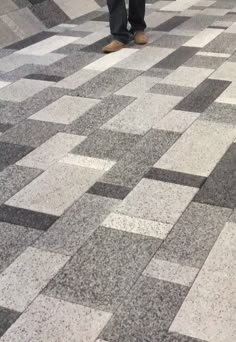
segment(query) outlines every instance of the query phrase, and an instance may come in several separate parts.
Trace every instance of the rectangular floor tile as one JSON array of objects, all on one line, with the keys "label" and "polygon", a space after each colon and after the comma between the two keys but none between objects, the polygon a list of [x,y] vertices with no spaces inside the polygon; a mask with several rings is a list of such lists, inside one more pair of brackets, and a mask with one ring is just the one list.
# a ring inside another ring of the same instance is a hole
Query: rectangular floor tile
[{"label": "rectangular floor tile", "polygon": [[119,132],[115,132],[106,130],[98,130],[89,136],[88,138],[72,151],[72,153],[91,157],[99,158],[103,159],[116,160],[120,159],[124,154],[130,151],[133,147],[141,138],[140,136],[136,135]]},{"label": "rectangular floor tile", "polygon": [[[0,263],[0,273],[6,269],[19,255],[39,237],[40,233],[37,231],[32,229],[28,229],[24,227],[13,225],[6,223],[1,222],[0,225],[1,242],[0,247],[1,260]],[[0,329],[0,337],[1,335],[1,327]],[[0,320],[1,322],[1,317]]]},{"label": "rectangular floor tile", "polygon": [[164,31],[168,32],[179,26],[181,24],[189,19],[189,17],[183,16],[175,16],[161,24],[155,28],[153,29],[159,31]]},{"label": "rectangular floor tile", "polygon": [[36,179],[10,199],[7,203],[8,205],[43,213],[58,216],[62,215],[67,208],[73,204],[75,200],[79,198],[82,194],[88,190],[91,186],[102,174],[102,172],[98,170],[82,168],[77,166],[61,163],[57,163],[46,171]]},{"label": "rectangular floor tile", "polygon": [[80,70],[67,77],[55,85],[56,87],[72,89],[76,89],[77,88],[83,84],[89,81],[100,73],[100,71],[94,70],[80,69]]},{"label": "rectangular floor tile", "polygon": [[229,104],[236,105],[236,82],[232,82],[229,86],[216,100],[216,102]]},{"label": "rectangular floor tile", "polygon": [[171,54],[155,65],[155,67],[159,68],[170,69],[176,69],[186,62],[189,59],[198,52],[198,49],[193,47],[188,47],[182,46],[178,48],[178,49],[171,53]]},{"label": "rectangular floor tile", "polygon": [[71,96],[63,96],[55,102],[46,107],[32,116],[31,115],[30,119],[50,122],[54,122],[62,124],[69,124],[85,113],[88,110],[92,107],[96,105],[99,101],[94,99],[89,99]]},{"label": "rectangular floor tile", "polygon": [[149,261],[160,244],[159,240],[138,235],[101,227],[95,231],[95,232],[85,245],[79,250],[53,281],[51,281],[46,290],[47,294],[78,303],[103,309],[110,311],[119,305],[124,297],[137,279],[141,271]]},{"label": "rectangular floor tile", "polygon": [[228,219],[231,213],[231,210],[224,208],[195,203],[192,203],[182,216],[158,251],[155,257],[186,266],[201,268],[220,233]]},{"label": "rectangular floor tile", "polygon": [[122,200],[127,196],[132,189],[127,187],[117,185],[101,182],[96,182],[88,191],[88,193],[100,196]]},{"label": "rectangular floor tile", "polygon": [[126,198],[117,209],[116,212],[127,215],[150,220],[172,224],[174,225],[193,198],[197,191],[197,189],[193,188],[169,183],[151,180],[147,179],[143,179]]},{"label": "rectangular floor tile", "polygon": [[51,85],[51,82],[34,80],[23,79],[18,81],[17,81],[6,87],[0,89],[0,100],[16,102],[21,102],[48,87]]},{"label": "rectangular floor tile", "polygon": [[70,134],[62,133],[58,133],[41,145],[36,149],[30,153],[25,157],[17,162],[17,165],[39,169],[45,170],[51,166],[56,162],[65,156],[71,150],[85,139],[85,137]]},{"label": "rectangular floor tile", "polygon": [[196,175],[204,177],[208,177],[233,141],[236,132],[234,127],[226,124],[199,120],[194,123],[183,135],[155,165],[155,167],[163,169]]},{"label": "rectangular floor tile", "polygon": [[232,82],[236,82],[236,68],[235,70],[236,63],[226,61],[225,63],[221,65],[221,67],[216,70],[211,76],[212,79],[219,80],[223,80]]},{"label": "rectangular floor tile", "polygon": [[185,43],[184,46],[195,47],[203,48],[203,47],[209,43],[224,31],[223,29],[216,29],[206,28],[206,29],[202,31],[194,37]]},{"label": "rectangular floor tile", "polygon": [[102,127],[116,131],[137,134],[143,134],[147,133],[150,129],[154,127],[156,122],[162,118],[175,106],[180,102],[182,98],[178,96],[174,96],[153,94],[147,94],[140,98],[139,98],[132,103],[117,115],[109,121]]},{"label": "rectangular floor tile", "polygon": [[181,333],[208,341],[212,341],[216,340],[220,342],[227,341],[234,341],[236,337],[236,326],[234,318],[236,314],[235,304],[236,284],[235,273],[236,275],[236,268],[234,255],[236,246],[235,224],[231,223],[225,226],[215,245],[209,255],[201,271],[170,328],[171,331]]},{"label": "rectangular floor tile", "polygon": [[[141,277],[135,285],[125,301],[112,318],[101,334],[100,337],[106,341],[113,342],[117,341],[121,342],[130,341],[128,342],[142,341],[146,340],[152,342],[170,340],[165,339],[170,325],[186,296],[188,289],[187,287],[147,277]],[[183,341],[174,339],[173,341]]]},{"label": "rectangular floor tile", "polygon": [[70,153],[62,159],[61,158],[60,162],[75,165],[82,167],[95,169],[100,170],[105,172],[106,171],[110,170],[115,163],[116,165],[116,162],[108,160],[96,158],[88,157],[80,155],[77,155]]},{"label": "rectangular floor tile", "polygon": [[1,172],[0,173],[0,205],[1,205],[30,182],[41,173],[41,171],[30,168],[25,168],[20,166],[14,165],[10,165],[10,166],[6,168]]},{"label": "rectangular floor tile", "polygon": [[41,251],[37,249],[29,247],[0,275],[0,305],[10,309],[23,312],[31,302],[64,265],[68,261],[68,257],[48,252]]},{"label": "rectangular floor tile", "polygon": [[19,54],[42,56],[54,51],[77,40],[79,38],[75,37],[63,36],[56,35],[51,37],[50,37],[32,45],[18,51]]},{"label": "rectangular floor tile", "polygon": [[197,275],[199,270],[196,268],[181,265],[176,263],[172,263],[167,261],[154,258],[153,258],[147,267],[144,271],[144,275],[169,282],[170,282],[186,286],[191,286],[194,280]]},{"label": "rectangular floor tile", "polygon": [[5,87],[9,85],[10,83],[11,82],[1,81],[0,79],[0,89]]},{"label": "rectangular floor tile", "polygon": [[236,45],[235,36],[234,34],[226,33],[222,33],[218,36],[212,41],[209,44],[205,46],[203,50],[207,52],[226,53],[233,54],[236,49]]},{"label": "rectangular floor tile", "polygon": [[145,71],[152,67],[153,66],[173,52],[173,49],[164,48],[152,47],[147,47],[142,50],[125,59],[121,62],[116,65],[115,67],[120,68],[124,68],[136,70]]},{"label": "rectangular floor tile", "polygon": [[85,194],[60,218],[58,220],[37,242],[35,246],[44,249],[54,252],[61,253],[67,255],[73,255],[93,233],[103,221],[113,208],[115,208],[119,201],[113,199]]},{"label": "rectangular floor tile", "polygon": [[218,206],[232,208],[236,207],[236,203],[235,174],[236,152],[236,144],[233,144],[228,150],[223,157],[216,166],[216,167],[210,175],[198,194],[194,200],[201,203],[206,203]]},{"label": "rectangular floor tile", "polygon": [[174,142],[178,139],[179,135],[175,133],[155,130],[152,130],[149,132],[120,160],[103,176],[102,180],[109,183],[131,187],[133,187],[140,181],[143,176],[164,153],[171,147]]},{"label": "rectangular floor tile", "polygon": [[16,342],[18,338],[23,342],[30,340],[37,342],[44,340],[55,342],[73,341],[84,342],[94,342],[101,331],[111,317],[110,313],[100,311],[90,308],[41,295],[30,305],[30,306],[7,332],[3,338],[3,342]]},{"label": "rectangular floor tile", "polygon": [[0,171],[1,171],[8,166],[12,164],[13,164],[26,155],[30,152],[32,151],[32,147],[28,146],[21,145],[8,143],[2,142],[0,142]]},{"label": "rectangular floor tile", "polygon": [[54,35],[53,33],[47,31],[43,31],[43,32],[38,33],[34,35],[19,41],[15,43],[8,46],[7,48],[10,49],[15,50],[19,50],[36,43],[40,41],[48,38]]},{"label": "rectangular floor tile", "polygon": [[135,79],[122,88],[116,92],[116,95],[121,95],[135,97],[140,97],[142,96],[159,81],[159,79],[154,77],[142,76],[140,76]]},{"label": "rectangular floor tile", "polygon": [[19,317],[20,313],[16,312],[17,311],[7,309],[2,307],[0,307],[0,337],[4,335],[4,334],[17,319]]}]

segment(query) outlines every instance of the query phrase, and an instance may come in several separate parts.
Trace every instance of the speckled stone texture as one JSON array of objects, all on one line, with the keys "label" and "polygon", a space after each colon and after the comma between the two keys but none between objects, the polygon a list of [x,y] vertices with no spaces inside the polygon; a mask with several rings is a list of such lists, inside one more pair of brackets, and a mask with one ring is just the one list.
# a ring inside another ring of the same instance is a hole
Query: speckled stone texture
[{"label": "speckled stone texture", "polygon": [[236,235],[236,5],[235,0],[146,0],[146,14],[148,45],[138,46],[134,41],[117,53],[106,55],[102,54],[102,47],[110,41],[109,15],[105,0],[0,0],[0,342],[236,342],[235,308],[236,288]]}]

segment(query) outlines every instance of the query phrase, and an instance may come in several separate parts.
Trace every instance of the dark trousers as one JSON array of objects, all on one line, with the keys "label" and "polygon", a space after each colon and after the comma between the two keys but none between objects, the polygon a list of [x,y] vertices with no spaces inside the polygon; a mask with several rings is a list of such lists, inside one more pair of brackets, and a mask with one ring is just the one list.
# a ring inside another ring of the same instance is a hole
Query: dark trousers
[{"label": "dark trousers", "polygon": [[130,40],[130,33],[127,28],[128,20],[131,25],[131,32],[144,31],[146,27],[146,24],[144,20],[145,14],[145,0],[129,0],[129,11],[128,15],[125,4],[125,0],[107,0],[110,17],[110,25],[111,33],[115,39],[119,40],[126,43]]}]

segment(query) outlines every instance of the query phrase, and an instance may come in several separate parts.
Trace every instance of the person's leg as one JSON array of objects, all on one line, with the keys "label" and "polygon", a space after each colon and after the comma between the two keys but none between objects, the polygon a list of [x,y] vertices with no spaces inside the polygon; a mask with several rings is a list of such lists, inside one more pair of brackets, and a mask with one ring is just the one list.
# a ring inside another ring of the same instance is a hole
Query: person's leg
[{"label": "person's leg", "polygon": [[124,43],[128,43],[130,38],[129,31],[128,33],[127,26],[128,21],[127,18],[127,13],[125,4],[125,0],[107,0],[108,7],[110,16],[110,25],[111,33],[114,39],[120,41]]},{"label": "person's leg", "polygon": [[144,21],[145,13],[145,0],[129,0],[129,21],[131,25],[131,32],[133,33],[138,32],[142,32],[145,30],[146,26],[145,19]]}]

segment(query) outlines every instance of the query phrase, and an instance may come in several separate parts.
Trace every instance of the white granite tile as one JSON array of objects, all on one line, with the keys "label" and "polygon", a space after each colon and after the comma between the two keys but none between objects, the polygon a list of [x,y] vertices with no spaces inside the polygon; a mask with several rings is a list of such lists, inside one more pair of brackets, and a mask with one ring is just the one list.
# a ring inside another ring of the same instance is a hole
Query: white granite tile
[{"label": "white granite tile", "polygon": [[65,156],[70,151],[79,144],[85,139],[85,137],[71,134],[62,133],[58,133],[51,138],[20,160],[17,163],[17,165],[45,170],[51,166],[56,162]]},{"label": "white granite tile", "polygon": [[22,79],[11,84],[6,87],[0,89],[0,100],[16,102],[21,102],[41,91],[48,87],[52,85],[52,82],[42,81],[40,80]]},{"label": "white granite tile", "polygon": [[164,95],[152,94],[147,94],[139,98],[132,103],[104,125],[103,128],[109,129],[111,130],[137,134],[144,134],[149,130],[173,108],[177,103],[181,101],[182,97]]},{"label": "white granite tile", "polygon": [[70,206],[85,192],[91,187],[102,174],[102,171],[79,167],[74,165],[61,163],[57,163],[50,168],[24,188],[9,200],[6,204],[13,206],[41,212],[59,216],[63,214],[66,209]]},{"label": "white granite tile", "polygon": [[0,89],[5,87],[11,84],[10,82],[2,81],[0,79]]},{"label": "white granite tile", "polygon": [[77,26],[76,28],[72,29],[72,30],[88,32],[93,32],[102,31],[104,28],[109,26],[110,25],[106,22],[93,20],[91,21],[87,21],[84,23]]},{"label": "white granite tile", "polygon": [[101,72],[96,70],[90,70],[82,69],[77,72],[73,74],[59,82],[55,84],[55,87],[71,89],[75,89],[80,86],[87,82],[96,76]]},{"label": "white granite tile", "polygon": [[147,70],[159,62],[166,57],[175,50],[167,48],[163,48],[148,46],[140,50],[131,56],[125,59],[119,63],[115,65],[115,67],[120,68],[130,69],[137,70],[145,71]]},{"label": "white granite tile", "polygon": [[169,233],[173,226],[170,224],[142,219],[114,213],[111,213],[106,219],[102,224],[102,225],[106,227],[134,233],[143,235],[150,236],[161,239],[165,239],[168,233]]},{"label": "white granite tile", "polygon": [[193,198],[197,191],[197,189],[180,185],[146,179],[142,179],[141,181],[123,201],[116,211],[119,213],[140,218],[147,220],[151,220],[164,223],[175,224],[178,219],[189,204]]},{"label": "white granite tile", "polygon": [[185,43],[184,46],[195,47],[197,47],[201,48],[205,46],[209,43],[224,31],[223,29],[216,29],[206,28],[206,29],[202,31],[194,37]]},{"label": "white granite tile", "polygon": [[231,81],[232,82],[236,82],[236,63],[227,61],[223,64],[212,74],[210,78],[214,79]]},{"label": "white granite tile", "polygon": [[194,280],[198,273],[199,269],[187,266],[182,266],[182,265],[159,259],[153,258],[147,267],[144,271],[144,275],[148,276],[169,282],[171,282],[186,286],[191,286]]},{"label": "white granite tile", "polygon": [[229,86],[215,101],[216,102],[232,104],[236,104],[236,81],[234,82],[232,82]]},{"label": "white granite tile", "polygon": [[149,90],[157,83],[160,82],[161,79],[154,77],[143,76],[139,76],[122,88],[116,92],[117,95],[121,95],[134,97],[138,97],[142,96]]},{"label": "white granite tile", "polygon": [[165,78],[162,82],[162,83],[167,84],[171,84],[180,86],[191,87],[196,87],[205,80],[208,76],[214,72],[214,69],[210,69],[191,67],[181,66]]},{"label": "white granite tile", "polygon": [[225,53],[220,53],[210,52],[200,51],[195,54],[197,55],[204,56],[213,57],[224,58],[228,58],[232,55]]},{"label": "white granite tile", "polygon": [[64,1],[66,0],[54,0],[57,5],[72,19],[76,18],[89,13],[96,10],[101,9],[95,0],[78,1],[76,0]]},{"label": "white granite tile", "polygon": [[65,95],[54,102],[48,106],[44,108],[30,117],[30,119],[42,121],[59,123],[64,124],[69,124],[75,120],[99,102],[99,100],[94,99],[84,98],[73,96],[69,96]]},{"label": "white granite tile", "polygon": [[228,223],[224,228],[209,255],[205,263],[196,280],[171,326],[170,331],[176,332],[202,340],[212,342],[232,342],[236,340],[236,323],[235,319],[236,315],[236,261],[235,257],[236,251],[236,224],[232,223]]},{"label": "white granite tile", "polygon": [[229,26],[225,32],[227,33],[231,33],[235,34],[236,32],[236,23],[233,23],[230,27]]},{"label": "white granite tile", "polygon": [[110,160],[101,159],[84,156],[80,155],[69,154],[63,158],[60,162],[66,163],[79,166],[82,167],[95,169],[103,171],[108,171],[111,167],[115,165],[115,162]]},{"label": "white granite tile", "polygon": [[202,15],[213,16],[218,16],[216,17],[224,16],[230,11],[229,9],[217,8],[208,8],[204,9],[201,13]]},{"label": "white granite tile", "polygon": [[169,4],[161,9],[163,11],[175,11],[173,12],[183,11],[189,8],[190,7],[194,6],[199,0],[177,0]]},{"label": "white granite tile", "polygon": [[31,55],[42,56],[47,54],[67,45],[72,43],[78,39],[78,37],[65,36],[59,35],[55,35],[51,37],[50,37],[39,42],[22,49],[15,53],[18,54],[22,54]]},{"label": "white granite tile", "polygon": [[236,129],[232,126],[226,124],[197,120],[178,140],[155,165],[155,167],[170,170],[182,172],[184,173],[208,177],[209,175],[215,167],[217,163],[222,157],[234,139],[236,133]]},{"label": "white granite tile", "polygon": [[157,122],[155,123],[153,128],[157,129],[170,131],[182,133],[187,130],[200,115],[200,113],[182,111],[174,110],[173,110],[167,114],[164,118]]},{"label": "white granite tile", "polygon": [[1,342],[15,342],[19,341],[24,342],[32,341],[37,342],[47,341],[54,342],[94,342],[108,321],[111,317],[111,313],[104,312],[54,298],[40,295],[2,337]]},{"label": "white granite tile", "polygon": [[69,258],[61,255],[43,251],[30,247],[28,247],[4,272],[0,274],[0,305],[9,309],[15,310],[20,312],[24,311],[27,307],[47,284],[65,264]]}]

